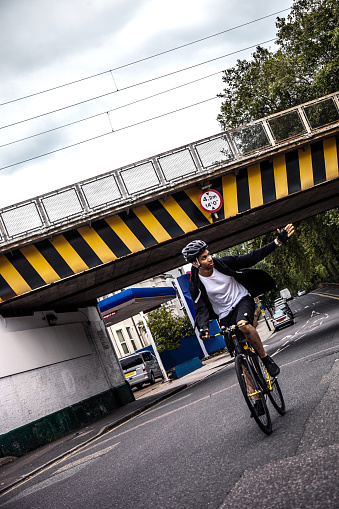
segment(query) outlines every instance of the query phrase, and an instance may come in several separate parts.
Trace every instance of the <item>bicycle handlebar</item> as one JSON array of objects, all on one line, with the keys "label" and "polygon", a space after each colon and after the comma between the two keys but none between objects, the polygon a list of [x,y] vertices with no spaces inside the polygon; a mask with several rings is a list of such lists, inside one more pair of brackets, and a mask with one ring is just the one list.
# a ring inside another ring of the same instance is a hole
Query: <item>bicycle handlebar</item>
[{"label": "bicycle handlebar", "polygon": [[226,332],[236,331],[234,330],[239,329],[243,326],[247,325],[248,322],[240,324],[234,324],[228,327],[223,326],[220,328],[220,332],[210,336],[209,335],[209,339],[214,338],[218,336],[223,335],[223,337]]}]

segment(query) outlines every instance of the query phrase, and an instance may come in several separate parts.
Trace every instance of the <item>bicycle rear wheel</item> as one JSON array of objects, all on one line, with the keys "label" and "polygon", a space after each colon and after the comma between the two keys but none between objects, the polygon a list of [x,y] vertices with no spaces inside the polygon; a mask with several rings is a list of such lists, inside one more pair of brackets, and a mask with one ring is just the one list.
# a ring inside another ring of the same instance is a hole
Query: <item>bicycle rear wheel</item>
[{"label": "bicycle rear wheel", "polygon": [[239,384],[246,402],[251,412],[251,414],[262,431],[268,435],[270,435],[272,431],[272,425],[270,416],[265,399],[263,391],[258,382],[256,373],[250,366],[246,358],[241,355],[237,355],[235,361],[235,368]]},{"label": "bicycle rear wheel", "polygon": [[269,375],[261,359],[258,354],[254,353],[252,356],[253,363],[263,383],[267,394],[272,404],[277,411],[280,415],[284,415],[286,413],[286,409],[284,399],[277,379]]}]

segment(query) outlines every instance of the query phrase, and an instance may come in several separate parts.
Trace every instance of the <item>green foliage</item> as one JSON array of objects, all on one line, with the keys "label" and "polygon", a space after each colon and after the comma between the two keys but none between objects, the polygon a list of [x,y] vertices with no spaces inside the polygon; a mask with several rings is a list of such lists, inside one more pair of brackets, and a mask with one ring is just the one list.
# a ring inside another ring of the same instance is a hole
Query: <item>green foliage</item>
[{"label": "green foliage", "polygon": [[[238,60],[237,65],[224,71],[223,78],[225,89],[219,96],[224,99],[218,119],[223,130],[244,124],[339,90],[339,0],[294,0],[290,13],[286,18],[276,18],[278,50],[274,53],[268,49],[258,46],[250,61]],[[339,282],[339,213],[337,208],[324,213],[296,224],[296,233],[289,241],[287,245],[280,248],[257,265],[269,272],[275,279],[279,289],[287,287],[295,294],[300,289],[310,290],[320,282]],[[244,244],[231,248],[228,254],[240,254],[271,241],[274,237],[272,233],[253,240],[253,245]],[[332,111],[323,111],[318,108],[308,112],[315,126],[322,115],[329,119]],[[324,102],[324,108],[329,108],[328,104]]]},{"label": "green foliage", "polygon": [[[308,291],[315,287],[321,282],[339,282],[339,209],[336,208],[299,222],[295,224],[295,232],[285,246],[281,246],[256,266],[270,273],[277,283],[277,289],[289,288],[294,296],[300,288]],[[218,254],[223,256],[227,254],[242,254],[272,241],[276,235],[276,231],[256,238],[250,243],[241,244]],[[272,298],[277,295],[272,293],[267,297]]]},{"label": "green foliage", "polygon": [[159,352],[168,351],[179,348],[181,339],[194,333],[191,324],[187,315],[183,318],[175,315],[169,309],[163,306],[153,311],[148,314],[148,325],[153,337]]},{"label": "green foliage", "polygon": [[237,65],[224,71],[223,78],[226,87],[219,97],[224,98],[218,120],[224,130],[261,118],[339,90],[339,4],[337,0],[295,0],[287,19],[278,17],[276,22],[278,50],[274,53],[265,48],[258,46],[250,61],[238,60]]}]

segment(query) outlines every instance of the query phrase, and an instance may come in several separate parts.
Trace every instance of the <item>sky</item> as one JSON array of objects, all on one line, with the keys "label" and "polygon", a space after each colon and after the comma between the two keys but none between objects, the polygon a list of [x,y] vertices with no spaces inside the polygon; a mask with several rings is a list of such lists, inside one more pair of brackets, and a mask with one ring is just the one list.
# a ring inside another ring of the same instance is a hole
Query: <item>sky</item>
[{"label": "sky", "polygon": [[223,91],[222,71],[236,64],[237,59],[250,59],[257,43],[274,50],[274,42],[264,43],[276,36],[276,16],[287,17],[288,10],[259,21],[254,20],[291,7],[293,0],[172,0],[168,2],[161,0],[0,0],[0,209],[73,184],[219,133],[221,129],[217,119],[222,100],[216,96]]}]

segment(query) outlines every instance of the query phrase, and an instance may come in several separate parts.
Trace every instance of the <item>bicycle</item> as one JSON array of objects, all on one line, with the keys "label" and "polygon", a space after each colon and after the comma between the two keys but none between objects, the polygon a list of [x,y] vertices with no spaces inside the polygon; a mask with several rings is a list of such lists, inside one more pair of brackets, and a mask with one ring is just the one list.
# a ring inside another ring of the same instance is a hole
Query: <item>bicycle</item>
[{"label": "bicycle", "polygon": [[214,336],[223,335],[228,349],[231,356],[235,358],[235,368],[239,384],[246,402],[251,412],[251,417],[253,417],[261,430],[269,436],[272,432],[272,423],[266,400],[269,399],[280,415],[284,415],[286,411],[284,399],[277,379],[269,375],[259,355],[255,349],[245,338],[241,330],[242,324],[228,327],[221,327],[221,333]]}]

